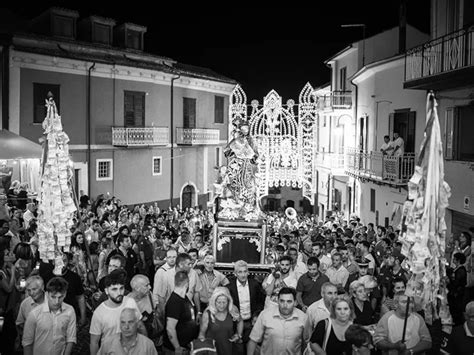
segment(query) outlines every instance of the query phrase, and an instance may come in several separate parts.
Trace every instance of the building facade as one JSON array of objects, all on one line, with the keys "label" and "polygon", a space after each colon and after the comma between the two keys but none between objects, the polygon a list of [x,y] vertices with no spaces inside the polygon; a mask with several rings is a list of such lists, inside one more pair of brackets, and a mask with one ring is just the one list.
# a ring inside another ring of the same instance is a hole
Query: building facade
[{"label": "building facade", "polygon": [[[385,134],[391,136],[403,123],[398,112],[411,112],[413,106],[417,103],[416,112],[425,107],[423,101],[417,102],[424,94],[415,92],[417,98],[407,92],[403,94],[403,55],[399,55],[399,45],[400,33],[399,28],[393,28],[350,45],[326,61],[326,65],[331,69],[331,83],[316,91],[320,105],[317,163],[318,175],[318,210],[320,217],[339,212],[347,219],[353,214],[359,216],[363,223],[389,224],[392,220],[394,206],[405,200],[409,171],[405,171],[402,179],[398,161],[404,158],[384,163],[380,148]],[[408,24],[406,28],[406,42],[408,46],[413,46],[427,40],[428,36]],[[418,131],[410,131],[411,146],[416,146],[415,138],[416,134],[422,135],[423,129],[422,123],[418,122]],[[410,162],[404,164],[411,168]],[[394,166],[395,170],[388,167]]]},{"label": "building facade", "polygon": [[445,179],[451,188],[451,195],[446,213],[446,221],[448,229],[448,235],[456,235],[474,225],[474,145],[472,135],[474,124],[474,9],[472,1],[462,0],[431,0],[431,38],[421,45],[407,51],[405,57],[404,88],[426,92],[432,90],[435,94],[438,104],[438,112],[444,148],[445,162]]},{"label": "building facade", "polygon": [[179,63],[172,59],[144,52],[145,27],[128,23],[116,24],[114,20],[93,16],[82,19],[76,11],[52,8],[33,20],[28,30],[11,34],[2,44],[2,67],[9,70],[2,75],[2,127],[36,142],[43,134],[41,123],[45,117],[44,101],[48,93],[52,93],[60,113],[64,130],[70,137],[69,147],[75,170],[75,188],[94,197],[100,194],[115,196],[126,204],[148,203],[158,201],[161,207],[179,204],[183,207],[204,206],[212,199],[212,185],[216,172],[215,167],[222,163],[224,146],[227,142],[229,97],[237,82],[207,69]]}]

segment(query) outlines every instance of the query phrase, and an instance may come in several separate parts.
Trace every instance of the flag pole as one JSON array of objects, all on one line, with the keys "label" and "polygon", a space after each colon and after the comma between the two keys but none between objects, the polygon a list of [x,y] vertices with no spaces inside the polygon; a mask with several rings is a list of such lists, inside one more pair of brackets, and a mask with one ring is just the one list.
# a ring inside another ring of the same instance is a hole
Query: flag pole
[{"label": "flag pole", "polygon": [[408,319],[409,313],[410,302],[410,298],[408,295],[407,300],[407,302],[405,315],[403,328],[402,339],[402,343],[406,342],[405,341],[406,331]]}]

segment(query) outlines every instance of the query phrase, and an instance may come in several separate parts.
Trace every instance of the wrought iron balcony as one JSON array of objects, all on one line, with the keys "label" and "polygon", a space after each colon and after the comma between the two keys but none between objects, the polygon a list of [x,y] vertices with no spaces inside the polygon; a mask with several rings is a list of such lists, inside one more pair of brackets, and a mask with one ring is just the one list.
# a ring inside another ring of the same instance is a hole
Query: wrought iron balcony
[{"label": "wrought iron balcony", "polygon": [[117,146],[154,146],[169,145],[169,131],[168,127],[112,127],[112,145]]},{"label": "wrought iron balcony", "polygon": [[327,110],[350,109],[352,106],[352,91],[333,91],[328,95],[318,96],[318,101],[317,105],[320,110]]},{"label": "wrought iron balcony", "polygon": [[405,80],[404,87],[418,89],[437,89],[457,87],[461,87],[465,85],[472,85],[472,78],[474,74],[474,25],[443,36],[407,51],[405,55]]},{"label": "wrought iron balcony", "polygon": [[345,169],[347,174],[357,178],[370,180],[391,185],[406,185],[414,172],[415,162],[415,153],[406,153],[402,156],[392,156],[384,155],[380,152],[370,151],[364,151],[354,148],[346,148],[346,164]]},{"label": "wrought iron balcony", "polygon": [[346,175],[345,170],[345,155],[342,153],[331,153],[322,151],[318,151],[316,155],[316,168],[320,168],[330,170],[333,175],[340,175],[338,176]]},{"label": "wrought iron balcony", "polygon": [[220,140],[220,129],[187,128],[177,128],[176,135],[176,143],[182,145],[210,145],[219,144]]}]

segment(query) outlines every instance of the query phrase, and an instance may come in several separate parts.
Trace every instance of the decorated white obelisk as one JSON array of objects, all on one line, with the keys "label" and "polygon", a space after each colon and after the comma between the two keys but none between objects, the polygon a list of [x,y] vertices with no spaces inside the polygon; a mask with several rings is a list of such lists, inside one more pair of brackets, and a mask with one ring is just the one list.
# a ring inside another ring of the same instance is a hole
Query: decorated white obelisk
[{"label": "decorated white obelisk", "polygon": [[73,175],[72,162],[69,156],[69,137],[63,130],[60,116],[57,111],[56,105],[50,93],[46,101],[47,114],[43,123],[43,152],[41,164],[41,184],[38,196],[39,203],[38,212],[38,233],[40,257],[44,261],[55,260],[55,274],[59,273],[62,266],[62,252],[69,252],[70,239],[74,213],[76,209],[72,196],[72,190],[70,185]]}]

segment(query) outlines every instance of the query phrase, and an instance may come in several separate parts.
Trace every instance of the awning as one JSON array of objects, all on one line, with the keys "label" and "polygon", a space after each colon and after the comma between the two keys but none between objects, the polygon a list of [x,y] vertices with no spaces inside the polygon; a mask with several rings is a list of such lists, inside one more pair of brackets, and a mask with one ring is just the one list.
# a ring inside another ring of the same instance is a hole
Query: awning
[{"label": "awning", "polygon": [[35,158],[40,159],[42,155],[42,149],[41,145],[7,130],[3,129],[0,132],[0,160],[27,159],[33,159]]}]

